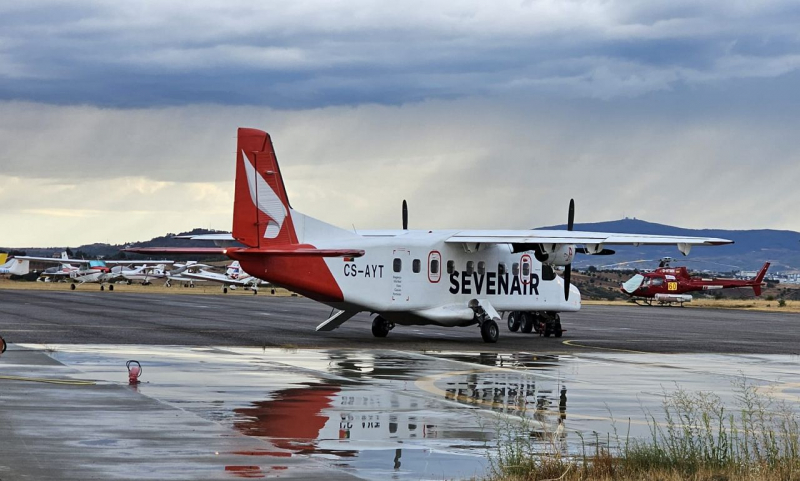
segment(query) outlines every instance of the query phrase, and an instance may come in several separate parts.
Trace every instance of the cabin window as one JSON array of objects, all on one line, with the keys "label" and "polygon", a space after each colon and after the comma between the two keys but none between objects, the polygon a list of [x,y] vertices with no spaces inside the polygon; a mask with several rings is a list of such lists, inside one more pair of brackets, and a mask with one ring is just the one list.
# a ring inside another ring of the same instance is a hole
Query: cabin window
[{"label": "cabin window", "polygon": [[512,266],[512,275],[517,276],[519,275],[519,263],[513,263]]},{"label": "cabin window", "polygon": [[474,270],[474,262],[472,261],[468,261],[466,265],[466,271],[467,275],[472,275]]},{"label": "cabin window", "polygon": [[530,275],[530,263],[528,262],[523,262],[522,265],[522,273],[523,277],[527,279]]},{"label": "cabin window", "polygon": [[413,273],[419,273],[421,270],[421,261],[418,259],[414,259],[412,262],[412,269]]},{"label": "cabin window", "polygon": [[504,263],[499,263],[497,268],[498,276],[504,276],[506,273],[506,264]]},{"label": "cabin window", "polygon": [[652,279],[652,285],[655,286],[659,286],[663,285],[664,281],[664,279],[660,277],[655,277],[653,278]]},{"label": "cabin window", "polygon": [[433,274],[438,274],[439,272],[439,265],[440,261],[437,259],[432,259],[430,263],[430,273]]},{"label": "cabin window", "polygon": [[455,264],[453,260],[449,260],[448,262],[447,260],[447,272],[448,274],[452,274],[454,272],[455,268]]},{"label": "cabin window", "polygon": [[486,270],[484,261],[479,261],[478,264],[478,274],[482,276],[485,274],[485,270]]},{"label": "cabin window", "polygon": [[397,273],[401,272],[402,268],[402,260],[399,258],[395,258],[393,261],[393,271]]}]

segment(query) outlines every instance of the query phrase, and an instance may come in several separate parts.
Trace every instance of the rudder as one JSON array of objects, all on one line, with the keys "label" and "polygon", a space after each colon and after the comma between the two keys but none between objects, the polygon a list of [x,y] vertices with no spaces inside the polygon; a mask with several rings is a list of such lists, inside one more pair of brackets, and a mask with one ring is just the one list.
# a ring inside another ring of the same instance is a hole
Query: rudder
[{"label": "rudder", "polygon": [[770,262],[766,262],[762,268],[758,273],[754,280],[753,289],[754,293],[757,297],[761,295],[761,285],[765,276],[770,265]]},{"label": "rudder", "polygon": [[262,247],[295,244],[299,243],[292,219],[290,205],[271,139],[268,133],[257,129],[239,128],[237,138],[237,158],[232,236],[240,242],[250,247]]}]

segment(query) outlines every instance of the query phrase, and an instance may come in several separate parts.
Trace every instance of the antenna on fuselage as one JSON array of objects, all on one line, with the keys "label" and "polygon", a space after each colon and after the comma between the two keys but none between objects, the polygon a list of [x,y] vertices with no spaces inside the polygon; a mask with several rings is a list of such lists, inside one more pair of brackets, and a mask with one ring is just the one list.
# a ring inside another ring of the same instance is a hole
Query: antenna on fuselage
[{"label": "antenna on fuselage", "polygon": [[402,203],[402,226],[403,230],[408,230],[408,210],[407,201],[404,199]]}]

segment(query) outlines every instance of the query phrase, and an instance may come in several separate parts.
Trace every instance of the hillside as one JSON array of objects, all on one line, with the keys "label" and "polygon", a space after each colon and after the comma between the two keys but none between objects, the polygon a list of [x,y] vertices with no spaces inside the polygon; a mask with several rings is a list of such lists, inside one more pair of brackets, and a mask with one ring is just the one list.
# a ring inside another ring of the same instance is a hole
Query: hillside
[{"label": "hillside", "polygon": [[[209,247],[214,245],[207,241],[195,241],[183,239],[173,239],[175,235],[203,234],[221,232],[213,230],[197,228],[190,231],[177,234],[170,233],[145,241],[140,241],[114,245],[102,243],[95,243],[69,248],[73,256],[81,258],[95,258],[99,257],[108,259],[119,258],[125,258],[140,259],[145,257],[141,255],[121,253],[121,249],[128,247]],[[0,247],[0,252],[15,252],[33,256],[47,256],[67,250],[67,247],[28,248],[6,249]]]},{"label": "hillside", "polygon": [[[773,263],[772,271],[800,271],[800,232],[765,229],[750,230],[689,229],[626,218],[621,220],[591,223],[575,223],[575,230],[662,235],[678,235],[726,238],[735,241],[733,245],[695,248],[685,260],[691,260],[691,268],[723,271],[733,269],[719,264],[735,266],[742,270],[758,270],[767,259]],[[613,256],[596,257],[580,256],[576,259],[576,266],[602,265],[642,259],[658,259],[665,256],[683,258],[675,247],[663,246],[639,247],[609,246],[618,253]],[[566,229],[566,224],[539,228],[540,229]]]}]

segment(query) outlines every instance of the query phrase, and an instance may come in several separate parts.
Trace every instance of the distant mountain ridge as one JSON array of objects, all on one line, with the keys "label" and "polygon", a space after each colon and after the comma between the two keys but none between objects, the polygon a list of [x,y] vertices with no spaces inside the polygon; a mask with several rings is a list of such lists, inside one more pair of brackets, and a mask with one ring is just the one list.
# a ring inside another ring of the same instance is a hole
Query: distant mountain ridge
[{"label": "distant mountain ridge", "polygon": [[[733,240],[735,244],[715,247],[695,247],[685,259],[675,247],[665,246],[640,247],[608,246],[618,253],[612,256],[593,257],[579,255],[576,260],[583,266],[593,265],[597,266],[641,259],[657,259],[665,256],[676,258],[676,266],[683,259],[695,261],[706,261],[704,266],[701,262],[692,262],[691,267],[697,269],[725,269],[713,263],[734,265],[743,270],[756,270],[762,266],[765,261],[772,261],[772,271],[791,270],[800,270],[800,233],[787,230],[759,229],[755,230],[691,229],[649,222],[636,219],[625,218],[620,220],[591,223],[575,223],[574,230],[626,233],[635,233],[653,235],[678,235],[723,238]],[[536,228],[539,229],[566,229],[566,224],[562,225]]]},{"label": "distant mountain ridge", "polygon": [[[215,245],[207,241],[195,241],[184,239],[174,239],[175,235],[194,235],[225,232],[211,229],[195,228],[195,229],[177,234],[169,233],[163,236],[156,237],[147,241],[141,241],[122,244],[113,244],[99,243],[87,244],[76,247],[69,248],[76,257],[84,256],[88,258],[126,258],[141,259],[146,257],[141,255],[121,253],[121,249],[128,247],[207,247]],[[47,256],[65,251],[69,247],[58,247],[36,248],[20,248],[8,249],[0,248],[0,252],[21,251],[32,256]]]}]

